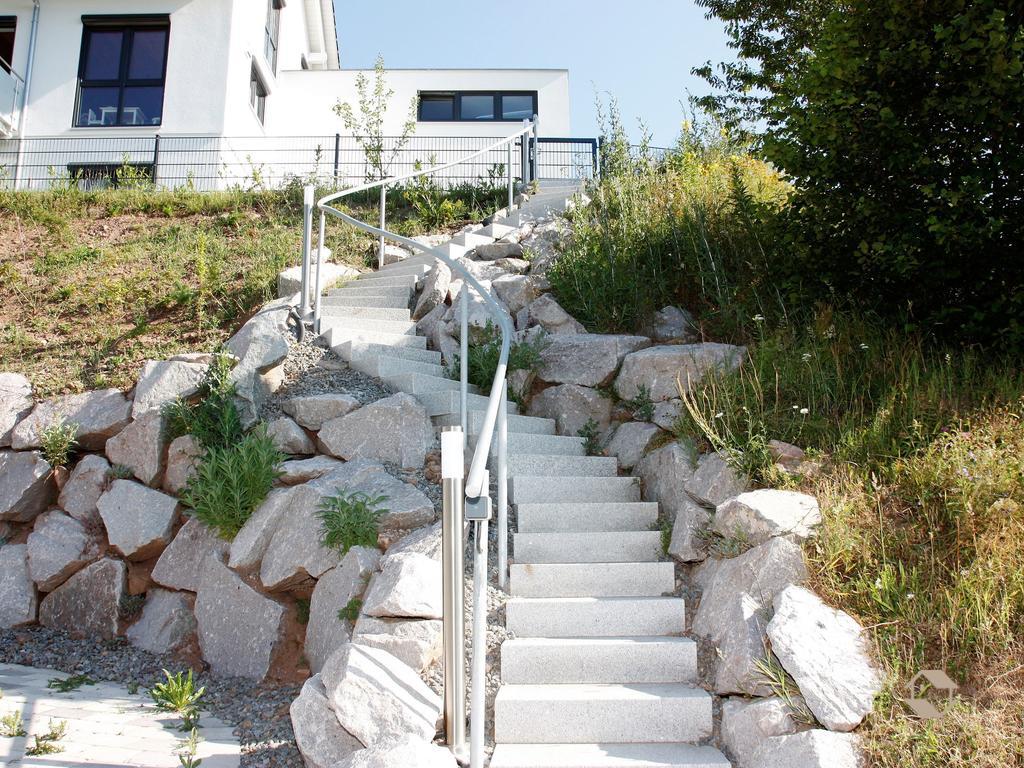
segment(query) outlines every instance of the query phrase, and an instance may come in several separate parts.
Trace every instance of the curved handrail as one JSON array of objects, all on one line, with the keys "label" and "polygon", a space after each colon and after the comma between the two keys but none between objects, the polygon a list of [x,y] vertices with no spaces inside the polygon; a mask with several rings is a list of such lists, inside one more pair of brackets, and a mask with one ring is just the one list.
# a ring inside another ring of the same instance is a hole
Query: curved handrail
[{"label": "curved handrail", "polygon": [[[441,251],[384,229],[360,221],[328,204],[357,193],[390,186],[403,181],[432,174],[461,164],[506,145],[535,131],[535,123],[527,123],[522,129],[481,149],[452,162],[370,182],[325,196],[315,205],[322,214],[327,214],[370,234],[398,243],[414,251],[428,253],[457,273],[478,293],[495,319],[501,332],[501,344],[497,369],[492,383],[487,407],[474,452],[465,486],[466,497],[477,498],[487,493],[487,461],[506,385],[507,365],[513,331],[512,320],[493,297],[461,263]],[[467,366],[469,361],[460,360],[460,365]]]}]

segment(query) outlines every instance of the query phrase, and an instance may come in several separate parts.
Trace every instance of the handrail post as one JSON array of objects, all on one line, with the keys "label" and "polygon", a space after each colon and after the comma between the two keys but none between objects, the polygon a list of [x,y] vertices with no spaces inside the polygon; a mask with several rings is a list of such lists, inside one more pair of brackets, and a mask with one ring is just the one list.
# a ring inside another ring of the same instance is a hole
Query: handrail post
[{"label": "handrail post", "polygon": [[474,520],[473,627],[473,651],[471,681],[470,768],[483,768],[486,709],[487,604],[488,544],[488,519]]},{"label": "handrail post", "polygon": [[501,391],[501,397],[499,405],[497,447],[497,471],[498,475],[497,498],[498,574],[499,587],[503,590],[507,588],[508,570],[508,533],[507,510],[508,475],[507,466],[507,410],[508,384],[506,380]]},{"label": "handrail post", "polygon": [[[530,181],[529,176],[528,154],[529,150],[528,145],[530,134],[525,132],[520,138],[521,160],[521,175],[523,187],[523,191],[527,192]],[[523,120],[524,129],[529,127],[529,120]]]},{"label": "handrail post", "polygon": [[321,302],[322,280],[322,268],[324,256],[325,242],[326,216],[325,212],[320,211],[319,223],[314,298],[314,333],[319,334],[320,330]]},{"label": "handrail post", "polygon": [[508,213],[511,214],[514,203],[515,194],[514,189],[513,156],[513,150],[512,141],[510,140],[507,145],[507,173],[508,195]]},{"label": "handrail post", "polygon": [[531,159],[532,163],[531,174],[531,181],[539,180],[539,116],[534,113],[533,120],[533,126],[531,143],[532,147]]},{"label": "handrail post", "polygon": [[467,282],[463,280],[460,294],[460,420],[464,434],[468,434],[468,372],[469,368],[468,353],[468,307],[469,295]]},{"label": "handrail post", "polygon": [[[383,184],[380,189],[379,229],[383,230],[386,229],[386,193],[387,185]],[[378,269],[385,267],[385,239],[383,234],[379,237],[378,258]]]},{"label": "handrail post", "polygon": [[333,167],[334,189],[337,189],[339,184],[340,147],[341,138],[340,133],[336,133],[335,138],[334,150]]},{"label": "handrail post", "polygon": [[310,274],[312,230],[312,214],[315,192],[313,185],[308,185],[304,187],[303,204],[303,235],[301,281],[301,294],[299,313],[304,321],[308,315],[310,310]]},{"label": "handrail post", "polygon": [[458,427],[444,427],[441,436],[441,445],[443,504],[442,525],[443,601],[443,680],[445,733],[448,746],[457,758],[464,759],[466,750],[465,610],[464,599],[464,513],[465,433]]}]

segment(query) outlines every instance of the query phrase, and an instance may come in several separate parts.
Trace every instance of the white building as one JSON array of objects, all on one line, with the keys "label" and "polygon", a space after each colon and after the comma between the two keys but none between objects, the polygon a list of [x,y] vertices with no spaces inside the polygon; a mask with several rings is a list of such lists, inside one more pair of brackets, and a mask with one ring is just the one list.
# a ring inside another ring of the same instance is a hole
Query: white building
[{"label": "white building", "polygon": [[[340,182],[364,177],[363,155],[332,108],[338,100],[356,104],[356,70],[341,70],[332,0],[67,0],[0,0],[0,182],[21,188],[41,188],[67,175],[103,180],[128,163],[167,187],[190,183],[199,188],[279,182],[290,176],[337,176]],[[415,137],[395,159],[391,172],[409,169],[414,162],[447,161],[513,132],[523,120],[537,113],[543,137],[570,137],[568,72],[564,70],[518,69],[388,70],[388,85],[394,92],[382,133],[397,137],[413,103],[418,103]],[[559,164],[587,166],[590,147],[550,143]],[[505,159],[482,158],[479,171]]]}]

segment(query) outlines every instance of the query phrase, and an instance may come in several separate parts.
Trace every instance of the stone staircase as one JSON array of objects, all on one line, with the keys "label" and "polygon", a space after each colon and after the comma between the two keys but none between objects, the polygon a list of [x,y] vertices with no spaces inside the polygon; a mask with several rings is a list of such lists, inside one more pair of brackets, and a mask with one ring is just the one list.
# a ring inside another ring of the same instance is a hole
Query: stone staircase
[{"label": "stone staircase", "polygon": [[[674,564],[663,561],[657,504],[641,502],[639,480],[619,476],[616,458],[586,456],[582,438],[556,435],[555,420],[518,415],[516,404],[508,403],[509,498],[519,517],[506,613],[507,629],[515,636],[502,645],[501,685],[495,701],[493,768],[726,768],[731,764],[713,747],[699,745],[712,737],[712,697],[698,686],[696,642],[684,636],[684,600],[675,596]],[[421,255],[385,267],[329,292],[322,306],[322,330],[333,350],[354,367],[420,399],[437,427],[459,424],[459,383],[447,377],[438,352],[428,350],[409,315],[416,284],[433,266],[433,257]],[[565,208],[568,190],[557,188],[533,197],[522,209],[476,232],[459,235],[442,248],[458,257],[481,244],[493,242],[530,218],[539,219]],[[468,441],[473,448],[482,424],[487,398],[470,387]]]}]

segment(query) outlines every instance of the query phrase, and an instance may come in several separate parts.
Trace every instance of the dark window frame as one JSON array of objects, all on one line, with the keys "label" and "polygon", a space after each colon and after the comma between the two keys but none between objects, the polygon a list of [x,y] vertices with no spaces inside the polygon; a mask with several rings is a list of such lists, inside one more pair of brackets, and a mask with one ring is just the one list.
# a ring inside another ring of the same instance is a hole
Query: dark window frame
[{"label": "dark window frame", "polygon": [[0,68],[11,74],[13,68],[14,48],[16,44],[17,28],[17,16],[9,15],[2,15],[0,18],[0,29],[6,30],[10,30],[12,39],[11,45],[10,60],[7,59],[0,55]]},{"label": "dark window frame", "polygon": [[[166,93],[167,65],[170,42],[171,23],[169,15],[113,15],[109,16],[82,16],[83,25],[75,103],[72,123],[73,127],[97,128],[138,127],[159,127],[163,121],[163,103]],[[160,79],[130,79],[128,70],[135,31],[150,31],[155,29],[164,30],[166,34],[161,74]],[[88,48],[91,35],[94,31],[122,32],[122,40],[118,78],[87,80],[85,76]],[[161,87],[161,116],[158,122],[145,125],[122,121],[125,92],[128,88],[142,88],[147,87]],[[80,122],[82,91],[89,88],[118,88],[117,118],[115,123],[108,125],[92,125]]]},{"label": "dark window frame", "polygon": [[261,125],[265,125],[266,108],[267,100],[269,93],[267,86],[264,82],[258,67],[254,62],[251,69],[250,82],[250,105],[254,111]]},{"label": "dark window frame", "polygon": [[[521,118],[503,118],[503,96],[527,96],[532,98],[533,104],[532,114],[538,114],[538,91],[508,90],[485,90],[483,91],[422,91],[418,93],[417,122],[467,122],[471,123],[514,122],[521,122]],[[493,113],[494,117],[489,119],[480,119],[462,118],[461,113],[461,101],[464,96],[491,96],[494,101]],[[422,108],[424,98],[428,100],[434,99],[449,98],[453,99],[452,108],[453,117],[449,119],[424,118]]]},{"label": "dark window frame", "polygon": [[271,69],[276,78],[278,70],[278,62],[280,38],[281,11],[284,6],[283,0],[268,0],[268,6],[265,27],[264,56]]}]

